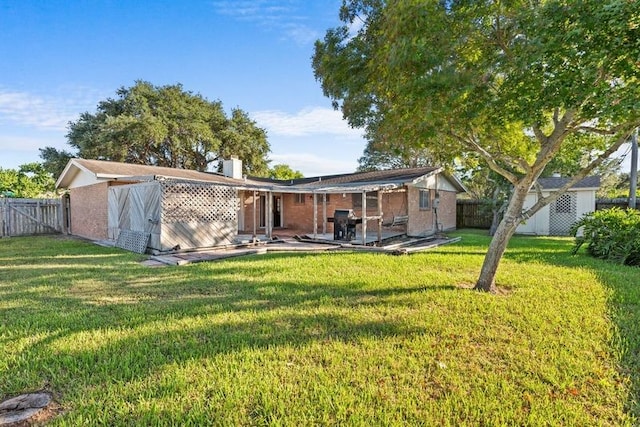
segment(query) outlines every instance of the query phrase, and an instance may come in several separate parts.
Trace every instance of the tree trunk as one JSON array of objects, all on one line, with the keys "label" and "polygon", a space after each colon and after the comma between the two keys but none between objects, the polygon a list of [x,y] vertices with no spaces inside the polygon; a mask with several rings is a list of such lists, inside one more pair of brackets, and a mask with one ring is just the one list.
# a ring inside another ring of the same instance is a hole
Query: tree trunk
[{"label": "tree trunk", "polygon": [[480,275],[474,289],[487,292],[493,292],[496,290],[495,285],[495,278],[498,266],[510,240],[522,219],[521,215],[525,199],[530,187],[528,183],[519,183],[515,188],[504,216],[497,228],[491,242],[484,260]]}]

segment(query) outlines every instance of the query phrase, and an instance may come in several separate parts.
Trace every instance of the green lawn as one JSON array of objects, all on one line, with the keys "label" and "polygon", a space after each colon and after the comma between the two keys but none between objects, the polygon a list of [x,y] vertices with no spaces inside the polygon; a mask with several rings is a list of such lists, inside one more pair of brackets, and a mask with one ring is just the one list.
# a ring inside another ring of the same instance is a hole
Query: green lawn
[{"label": "green lawn", "polygon": [[617,266],[570,253],[571,239],[514,237],[497,276],[502,295],[488,295],[469,290],[477,276],[489,239],[476,232],[461,232],[462,242],[429,252],[397,257],[372,253],[272,254],[178,267],[150,268],[138,265],[141,256],[70,239],[37,237],[0,239],[0,399],[41,388],[51,391],[65,412],[50,423],[54,425],[327,425],[633,425],[640,419],[638,392],[640,388],[640,269]]}]

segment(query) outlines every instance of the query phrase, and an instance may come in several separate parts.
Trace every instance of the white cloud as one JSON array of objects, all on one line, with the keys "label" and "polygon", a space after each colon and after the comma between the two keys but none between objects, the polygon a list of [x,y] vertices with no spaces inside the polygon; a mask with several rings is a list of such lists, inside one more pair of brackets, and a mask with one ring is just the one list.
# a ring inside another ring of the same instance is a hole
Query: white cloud
[{"label": "white cloud", "polygon": [[302,46],[314,43],[318,39],[320,38],[320,33],[317,31],[303,24],[290,23],[283,26],[286,34],[290,38],[297,44]]},{"label": "white cloud", "polygon": [[289,165],[292,169],[301,171],[305,177],[347,173],[355,171],[358,165],[357,161],[353,160],[339,160],[334,158],[326,157],[310,153],[296,153],[280,154],[274,153],[269,156],[271,160],[272,165],[283,163]]},{"label": "white cloud", "polygon": [[354,129],[349,126],[346,121],[342,119],[341,113],[332,109],[321,107],[308,107],[294,114],[273,110],[258,111],[251,114],[251,117],[256,121],[258,125],[265,128],[270,135],[293,136],[297,137],[308,136],[316,134],[327,134],[340,136],[351,139],[361,139],[363,135],[363,131],[359,129]]},{"label": "white cloud", "polygon": [[213,7],[218,14],[228,16],[240,21],[251,22],[265,28],[282,32],[289,39],[293,40],[296,44],[305,45],[312,43],[319,37],[319,33],[303,23],[310,18],[298,14],[299,5],[294,1],[284,3],[280,0],[221,0],[213,2]]},{"label": "white cloud", "polygon": [[12,123],[42,129],[64,129],[70,117],[65,111],[57,106],[54,100],[47,99],[22,92],[0,91],[0,122],[7,123]]},{"label": "white cloud", "polygon": [[38,155],[38,149],[47,146],[52,146],[58,148],[63,148],[69,150],[69,148],[64,146],[64,139],[52,137],[52,138],[36,136],[22,136],[0,135],[0,151],[7,152],[7,151],[31,153]]},{"label": "white cloud", "polygon": [[65,131],[69,121],[77,119],[81,113],[96,105],[95,91],[78,88],[68,88],[60,89],[55,95],[40,95],[7,89],[0,88],[0,124],[12,124],[39,130]]}]

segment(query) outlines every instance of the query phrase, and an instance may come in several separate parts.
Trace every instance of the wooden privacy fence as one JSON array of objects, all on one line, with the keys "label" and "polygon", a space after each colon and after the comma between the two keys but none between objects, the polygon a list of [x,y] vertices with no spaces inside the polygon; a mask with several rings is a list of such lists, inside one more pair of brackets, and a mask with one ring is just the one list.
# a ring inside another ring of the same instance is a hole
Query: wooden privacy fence
[{"label": "wooden privacy fence", "polygon": [[464,199],[457,201],[456,210],[456,228],[475,228],[488,229],[491,227],[492,219],[492,214],[489,209],[478,200],[468,200]]},{"label": "wooden privacy fence", "polygon": [[[629,202],[627,198],[616,198],[612,199],[596,199],[596,210],[600,210],[607,209],[615,207],[618,207],[622,209],[627,209],[629,206]],[[636,203],[636,209],[640,209],[640,199]]]},{"label": "wooden privacy fence", "polygon": [[0,198],[0,220],[2,226],[0,230],[0,237],[5,237],[44,234],[60,233],[66,231],[65,222],[65,208],[64,199],[28,199]]},{"label": "wooden privacy fence", "polygon": [[[489,229],[492,221],[492,214],[488,208],[482,205],[481,201],[464,199],[457,201],[456,220],[456,228],[474,228]],[[617,199],[596,199],[596,210],[608,209],[614,207],[618,207],[622,209],[628,208],[628,198],[619,198]],[[636,209],[640,209],[640,199],[636,205]]]}]

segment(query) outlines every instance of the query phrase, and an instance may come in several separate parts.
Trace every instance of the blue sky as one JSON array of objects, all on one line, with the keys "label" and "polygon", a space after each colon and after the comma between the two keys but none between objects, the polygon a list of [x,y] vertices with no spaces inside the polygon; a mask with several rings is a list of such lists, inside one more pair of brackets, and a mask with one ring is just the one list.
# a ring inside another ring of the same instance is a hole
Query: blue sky
[{"label": "blue sky", "polygon": [[[159,85],[182,83],[185,89],[202,95],[210,100],[221,100],[228,112],[236,106],[244,110],[268,133],[272,164],[285,163],[309,176],[354,171],[365,146],[362,131],[349,128],[323,95],[319,83],[314,80],[311,64],[314,41],[323,37],[327,29],[338,25],[339,0],[90,0],[0,0],[0,168],[15,168],[24,163],[40,161],[38,148],[50,146],[70,150],[66,143],[67,124],[86,111],[94,112],[98,101],[114,96],[117,88],[130,86],[140,79]],[[623,172],[629,169],[628,155],[623,164]],[[619,154],[629,150],[625,145]]]},{"label": "blue sky", "polygon": [[267,132],[272,151],[270,158],[273,163],[287,163],[307,176],[354,171],[365,145],[361,131],[349,128],[323,95],[319,83],[315,81],[311,65],[314,41],[324,36],[326,30],[337,25],[340,0],[265,0],[115,1],[2,0],[0,4],[0,168],[16,168],[22,164],[40,160],[38,148],[48,146],[69,150],[65,136],[68,121],[76,120],[83,111],[94,112],[98,101],[115,96],[116,88],[133,85],[139,79],[158,85],[182,83],[185,89],[202,95],[210,100],[221,100],[228,112],[234,106],[243,109]]}]

